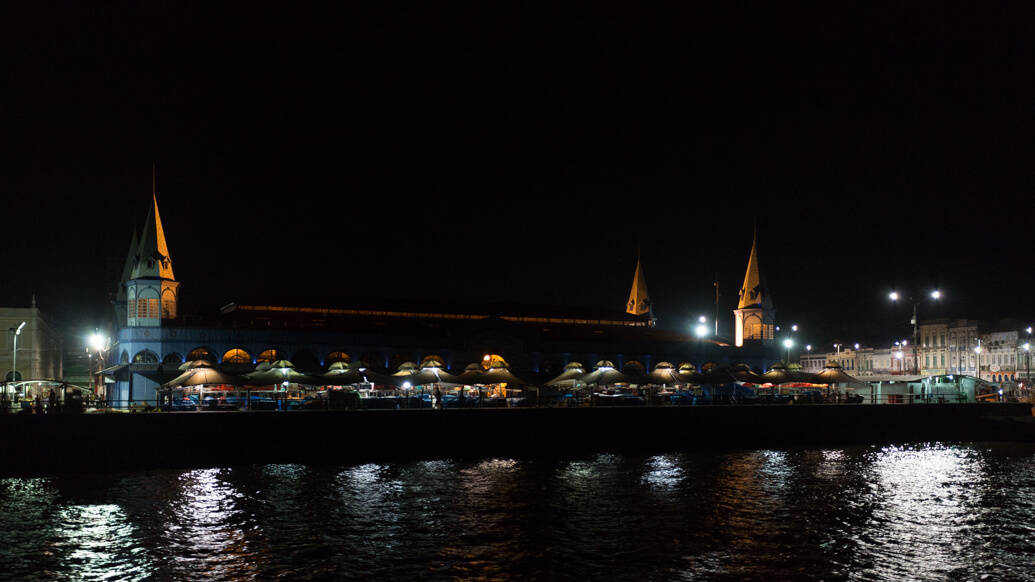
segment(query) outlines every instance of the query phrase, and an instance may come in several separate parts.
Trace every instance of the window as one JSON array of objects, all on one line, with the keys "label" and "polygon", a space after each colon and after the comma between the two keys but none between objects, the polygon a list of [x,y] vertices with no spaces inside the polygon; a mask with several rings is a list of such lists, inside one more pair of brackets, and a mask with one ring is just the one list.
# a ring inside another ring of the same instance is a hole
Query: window
[{"label": "window", "polygon": [[235,348],[226,352],[223,357],[222,363],[229,364],[250,364],[252,360],[251,355],[243,349]]},{"label": "window", "polygon": [[278,350],[271,348],[261,352],[256,359],[257,362],[267,362],[271,363],[279,359],[278,354]]},{"label": "window", "polygon": [[157,364],[159,361],[158,356],[154,353],[148,350],[143,350],[134,355],[132,362],[142,364]]},{"label": "window", "polygon": [[941,356],[941,366],[944,367],[945,367],[946,362],[945,361],[945,353],[942,353]]}]

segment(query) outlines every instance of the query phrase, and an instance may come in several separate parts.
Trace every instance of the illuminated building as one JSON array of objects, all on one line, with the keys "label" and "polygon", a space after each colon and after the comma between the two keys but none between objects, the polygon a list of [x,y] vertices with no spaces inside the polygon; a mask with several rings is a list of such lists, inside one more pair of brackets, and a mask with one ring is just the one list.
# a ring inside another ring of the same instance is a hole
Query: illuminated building
[{"label": "illuminated building", "polygon": [[[420,362],[433,354],[456,373],[488,354],[501,354],[518,376],[531,380],[552,378],[570,362],[612,361],[620,368],[635,361],[649,371],[659,361],[673,362],[699,369],[708,364],[727,365],[743,363],[761,371],[780,358],[776,345],[760,342],[736,350],[720,339],[664,330],[655,327],[641,264],[635,270],[629,305],[620,311],[489,304],[439,305],[411,304],[318,305],[304,298],[276,302],[267,298],[229,303],[210,313],[194,313],[179,304],[179,287],[154,195],[142,233],[133,236],[114,307],[117,335],[106,373],[113,378],[107,397],[122,407],[130,401],[154,401],[156,386],[173,376],[182,362],[205,359],[229,372],[250,372],[259,363],[288,358],[300,370],[320,373],[336,361],[363,362],[369,369],[393,372],[404,362]],[[766,296],[768,310],[762,321],[772,321],[771,303]],[[758,265],[753,249],[751,265]]]},{"label": "illuminated building", "polygon": [[738,308],[734,312],[735,345],[740,348],[748,342],[772,343],[775,337],[775,311],[771,295],[759,268],[756,231],[753,241],[744,281],[740,290]]}]

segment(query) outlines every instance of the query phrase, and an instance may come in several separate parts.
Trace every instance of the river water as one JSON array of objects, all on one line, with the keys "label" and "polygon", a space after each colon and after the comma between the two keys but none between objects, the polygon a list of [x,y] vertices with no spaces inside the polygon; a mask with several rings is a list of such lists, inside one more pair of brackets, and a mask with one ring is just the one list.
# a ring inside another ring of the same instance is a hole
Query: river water
[{"label": "river water", "polygon": [[273,465],[95,475],[0,479],[0,577],[21,580],[268,580],[272,579],[669,580],[903,580],[1035,580],[1035,446],[1002,444],[930,445],[919,446],[737,451],[646,456],[602,454],[579,458],[463,459],[338,466]]}]

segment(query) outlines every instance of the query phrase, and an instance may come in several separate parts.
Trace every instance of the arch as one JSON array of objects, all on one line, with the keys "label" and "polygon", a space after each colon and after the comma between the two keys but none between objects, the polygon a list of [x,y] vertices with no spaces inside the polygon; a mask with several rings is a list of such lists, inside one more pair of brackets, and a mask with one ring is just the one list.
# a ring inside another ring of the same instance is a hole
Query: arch
[{"label": "arch", "polygon": [[178,365],[184,363],[184,359],[179,353],[175,352],[171,352],[162,359],[162,363],[165,364]]},{"label": "arch", "polygon": [[317,370],[321,368],[318,358],[310,350],[304,349],[296,352],[291,359],[291,362],[295,365],[297,370],[304,370],[308,371]]},{"label": "arch", "polygon": [[232,348],[225,353],[220,361],[224,364],[238,364],[240,365],[252,363],[252,357],[248,352],[240,348]]},{"label": "arch", "polygon": [[329,366],[335,363],[342,362],[347,363],[351,363],[351,358],[348,353],[340,350],[336,350],[329,353],[325,358],[325,365]]},{"label": "arch", "polygon": [[684,361],[679,364],[678,369],[679,373],[696,373],[698,370],[696,365],[691,362]]},{"label": "arch", "polygon": [[388,362],[388,370],[398,370],[402,363],[411,362],[415,359],[411,353],[403,352],[401,353],[396,353],[392,355]]},{"label": "arch", "polygon": [[442,356],[435,354],[430,354],[422,358],[419,366],[422,370],[427,367],[433,367],[442,369],[446,368],[445,360]]},{"label": "arch", "polygon": [[128,364],[129,362],[129,355],[127,351],[123,350],[120,356],[119,364]]},{"label": "arch", "polygon": [[176,315],[176,297],[172,288],[165,288],[162,293],[161,302],[162,318],[169,319],[175,319]]},{"label": "arch", "polygon": [[187,361],[204,360],[214,364],[219,361],[215,354],[207,347],[203,346],[201,347],[196,347],[189,352],[186,358]]},{"label": "arch", "polygon": [[5,376],[5,381],[10,382],[15,382],[23,380],[22,374],[17,371],[8,371]]},{"label": "arch", "polygon": [[159,357],[155,352],[146,349],[138,352],[133,356],[132,363],[139,364],[155,364],[159,363]]},{"label": "arch", "polygon": [[509,368],[509,364],[501,355],[494,353],[487,353],[482,356],[481,363],[483,369],[487,370],[491,368]]},{"label": "arch", "polygon": [[255,359],[257,363],[265,362],[267,363],[271,363],[279,359],[279,351],[274,348],[271,348],[261,351]]},{"label": "arch", "polygon": [[642,363],[637,360],[630,360],[624,363],[622,370],[623,373],[641,375],[646,373],[646,367]]},{"label": "arch", "polygon": [[371,369],[383,369],[386,363],[384,355],[380,353],[368,351],[361,354],[359,358],[361,367]]}]

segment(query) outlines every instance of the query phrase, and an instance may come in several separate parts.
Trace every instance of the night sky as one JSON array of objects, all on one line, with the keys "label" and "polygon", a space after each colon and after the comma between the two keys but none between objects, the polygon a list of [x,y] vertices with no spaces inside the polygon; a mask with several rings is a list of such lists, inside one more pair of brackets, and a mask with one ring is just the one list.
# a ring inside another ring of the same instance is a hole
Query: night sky
[{"label": "night sky", "polygon": [[717,272],[723,293],[722,330],[727,333],[757,222],[761,260],[782,324],[801,323],[804,342],[881,342],[907,335],[909,310],[886,301],[888,290],[923,293],[937,286],[947,295],[942,304],[921,306],[923,317],[1034,318],[1032,297],[1033,53],[1030,9],[891,5],[875,13],[785,12],[779,5],[648,13],[501,9],[492,2],[443,13],[440,8],[328,12],[252,4],[218,11],[153,3],[112,9],[49,6],[41,13],[12,15],[19,28],[4,41],[9,83],[2,97],[5,120],[2,187],[5,213],[2,306],[27,305],[35,292],[43,309],[71,331],[106,322],[109,256],[121,267],[135,219],[140,226],[150,201],[152,161],[157,162],[158,200],[185,306],[288,295],[338,299],[458,300],[623,308],[639,246],[660,326],[683,330],[696,315],[714,313],[712,279]]}]

